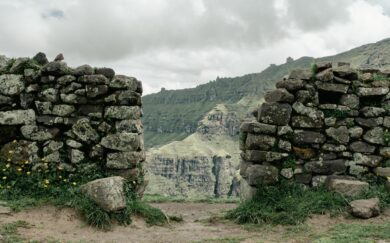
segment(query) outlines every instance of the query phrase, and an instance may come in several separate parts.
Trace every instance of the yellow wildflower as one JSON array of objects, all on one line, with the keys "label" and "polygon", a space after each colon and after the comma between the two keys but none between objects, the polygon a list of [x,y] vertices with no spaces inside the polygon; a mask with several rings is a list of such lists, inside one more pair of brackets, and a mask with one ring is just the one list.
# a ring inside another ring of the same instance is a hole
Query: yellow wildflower
[{"label": "yellow wildflower", "polygon": [[4,172],[7,170],[5,169],[1,170]]},{"label": "yellow wildflower", "polygon": [[12,187],[8,185],[7,188],[8,189],[10,189]]},{"label": "yellow wildflower", "polygon": [[3,176],[2,179],[5,180],[8,178],[5,176]]},{"label": "yellow wildflower", "polygon": [[45,184],[44,183],[43,187],[46,188],[49,186]]},{"label": "yellow wildflower", "polygon": [[8,158],[7,161],[10,162],[11,162],[11,158]]},{"label": "yellow wildflower", "polygon": [[29,171],[27,171],[26,174],[29,175],[32,173]]},{"label": "yellow wildflower", "polygon": [[22,168],[18,167],[17,170],[17,171],[21,172],[19,171],[22,171]]},{"label": "yellow wildflower", "polygon": [[48,179],[45,179],[44,182],[44,184],[49,184],[50,183]]},{"label": "yellow wildflower", "polygon": [[59,178],[62,179],[62,176],[60,174]]},{"label": "yellow wildflower", "polygon": [[9,168],[11,166],[8,162],[6,165],[6,168]]},{"label": "yellow wildflower", "polygon": [[8,152],[9,154],[13,154],[15,152],[13,150],[9,150]]},{"label": "yellow wildflower", "polygon": [[75,182],[71,183],[75,186],[78,184]]},{"label": "yellow wildflower", "polygon": [[388,179],[386,180],[390,181],[390,176],[386,178]]},{"label": "yellow wildflower", "polygon": [[64,182],[67,182],[67,179],[63,179]]},{"label": "yellow wildflower", "polygon": [[17,141],[18,140],[13,140],[13,143],[16,143]]},{"label": "yellow wildflower", "polygon": [[26,159],[25,164],[29,164],[31,162],[27,160]]}]

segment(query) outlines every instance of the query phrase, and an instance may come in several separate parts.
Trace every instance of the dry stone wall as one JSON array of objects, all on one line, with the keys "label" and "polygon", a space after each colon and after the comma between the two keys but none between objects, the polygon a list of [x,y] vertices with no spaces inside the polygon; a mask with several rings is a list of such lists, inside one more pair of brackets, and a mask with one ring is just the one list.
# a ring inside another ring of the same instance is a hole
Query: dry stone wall
[{"label": "dry stone wall", "polygon": [[314,64],[312,70],[293,70],[290,75],[276,84],[277,89],[266,93],[265,101],[259,109],[253,112],[254,119],[243,122],[240,128],[240,145],[242,161],[240,168],[240,173],[243,178],[241,185],[241,192],[244,198],[252,197],[257,187],[274,183],[282,179],[291,180],[311,186],[317,186],[323,183],[329,176],[338,175],[363,179],[375,176],[390,177],[390,164],[388,160],[390,156],[390,101],[389,84],[390,72],[371,69],[367,70],[354,70],[346,63],[339,63],[333,67],[331,63]]},{"label": "dry stone wall", "polygon": [[[72,68],[68,67],[61,56],[55,61],[49,63],[44,53],[39,53],[33,59],[28,58],[8,59],[2,56],[0,62],[0,159],[14,163],[25,161],[31,162],[34,170],[44,169],[49,165],[55,164],[59,168],[75,175],[91,170],[122,176],[135,184],[138,191],[142,192],[144,188],[142,164],[145,159],[143,140],[143,127],[141,121],[142,111],[141,107],[142,83],[135,78],[117,74],[111,68],[94,68],[88,65]],[[10,160],[9,150],[14,154]]]}]

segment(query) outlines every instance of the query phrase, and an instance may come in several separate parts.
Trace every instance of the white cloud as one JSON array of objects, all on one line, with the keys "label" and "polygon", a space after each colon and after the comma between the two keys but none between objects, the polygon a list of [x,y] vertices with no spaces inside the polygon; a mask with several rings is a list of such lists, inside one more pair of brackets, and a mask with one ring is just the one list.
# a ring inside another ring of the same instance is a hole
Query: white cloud
[{"label": "white cloud", "polygon": [[52,59],[58,52],[63,52],[66,60],[72,65],[88,63],[101,66],[111,66],[121,73],[135,76],[143,81],[147,93],[158,91],[162,86],[171,89],[191,87],[211,80],[218,76],[234,76],[260,71],[271,63],[283,63],[288,55],[296,58],[303,56],[318,56],[334,54],[365,43],[377,41],[390,36],[390,17],[386,15],[390,10],[390,5],[387,0],[329,0],[323,1],[301,0],[246,0],[242,1],[230,0],[113,0],[109,1],[97,0],[1,0],[0,5],[0,53],[12,56],[31,56],[40,51],[45,51]]}]

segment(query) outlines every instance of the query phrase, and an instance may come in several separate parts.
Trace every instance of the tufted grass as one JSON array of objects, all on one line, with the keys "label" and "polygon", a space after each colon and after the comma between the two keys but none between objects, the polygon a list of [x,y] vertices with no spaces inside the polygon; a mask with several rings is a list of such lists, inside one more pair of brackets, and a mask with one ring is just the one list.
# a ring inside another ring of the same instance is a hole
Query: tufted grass
[{"label": "tufted grass", "polygon": [[382,208],[390,206],[390,198],[385,190],[384,185],[377,184],[370,187],[370,190],[355,198],[347,198],[343,197],[337,193],[329,191],[323,187],[306,189],[298,184],[282,182],[277,185],[260,188],[257,195],[253,200],[240,204],[240,206],[228,212],[224,217],[240,224],[252,224],[263,225],[267,224],[278,225],[295,225],[303,223],[311,214],[322,214],[329,213],[332,215],[337,215],[346,211],[348,204],[351,200],[366,198],[376,197],[380,198]]}]

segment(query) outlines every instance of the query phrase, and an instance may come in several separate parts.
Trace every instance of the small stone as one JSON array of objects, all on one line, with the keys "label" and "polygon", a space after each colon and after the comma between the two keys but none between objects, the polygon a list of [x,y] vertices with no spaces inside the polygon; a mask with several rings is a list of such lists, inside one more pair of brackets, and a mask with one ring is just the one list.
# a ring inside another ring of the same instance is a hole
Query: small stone
[{"label": "small stone", "polygon": [[57,128],[48,129],[43,127],[41,127],[34,125],[25,125],[21,127],[21,132],[24,137],[30,140],[37,141],[44,141],[53,139],[59,132],[59,129]]},{"label": "small stone", "polygon": [[65,76],[60,77],[57,79],[57,83],[61,85],[66,85],[71,83],[75,81],[76,79],[77,78],[72,75],[63,75]]},{"label": "small stone", "polygon": [[276,133],[277,128],[275,125],[271,125],[257,122],[243,122],[240,127],[240,131],[243,132],[251,133],[256,134],[268,134],[272,135]]},{"label": "small stone", "polygon": [[312,181],[312,186],[314,187],[318,187],[324,185],[326,180],[328,176],[313,176]]},{"label": "small stone", "polygon": [[290,119],[291,114],[292,110],[291,106],[289,104],[281,103],[283,104],[277,103],[264,103],[261,107],[258,121],[265,123],[273,125],[287,125]]},{"label": "small stone", "polygon": [[322,134],[318,132],[309,131],[301,130],[295,130],[293,140],[295,144],[321,144],[325,142],[326,140],[325,136]]},{"label": "small stone", "polygon": [[54,105],[52,112],[53,115],[60,116],[68,116],[74,112],[75,111],[75,107],[72,105]]},{"label": "small stone", "polygon": [[336,117],[326,117],[325,120],[325,124],[327,127],[331,127],[336,125],[337,119]]},{"label": "small stone", "polygon": [[82,147],[83,145],[75,140],[71,139],[67,139],[69,140],[66,140],[66,145],[72,148],[74,148],[78,149]]},{"label": "small stone", "polygon": [[88,75],[92,75],[94,74],[94,70],[91,66],[86,64],[87,65],[83,65],[76,68],[73,73],[75,74],[73,75],[79,76]]},{"label": "small stone", "polygon": [[116,134],[110,134],[105,137],[103,137],[100,143],[103,147],[110,149],[127,152],[125,151],[136,151],[140,148],[141,144],[141,140],[139,135],[134,133],[118,133]]},{"label": "small stone", "polygon": [[2,75],[0,75],[0,85],[1,89],[0,90],[0,94],[5,95],[11,96],[15,95],[19,95],[25,88],[24,82],[22,80],[22,75],[6,74]]},{"label": "small stone", "polygon": [[100,74],[96,74],[94,75],[85,75],[78,78],[78,82],[82,83],[93,84],[108,84],[109,82],[109,80],[104,76]]},{"label": "small stone", "polygon": [[386,177],[390,177],[390,167],[378,167],[374,169],[374,171],[377,176]]},{"label": "small stone", "polygon": [[384,120],[382,117],[372,118],[362,118],[358,117],[360,118],[355,118],[356,123],[361,126],[365,127],[372,128],[379,126],[383,124]]},{"label": "small stone", "polygon": [[284,158],[288,157],[288,153],[283,153],[264,151],[250,150],[246,150],[242,155],[245,160],[257,163],[268,162],[277,162],[283,159]]},{"label": "small stone", "polygon": [[293,116],[291,119],[291,123],[293,128],[322,128],[324,124],[324,122],[322,119],[316,120],[312,119],[312,118],[304,116]]},{"label": "small stone", "polygon": [[44,90],[40,93],[40,97],[45,101],[52,102],[57,102],[59,97],[58,96],[58,90],[54,88],[49,88]]},{"label": "small stone", "polygon": [[337,160],[332,160],[316,161],[312,161],[305,164],[305,170],[309,172],[313,172],[318,174],[329,175],[336,173],[343,173],[346,171],[346,167],[345,162],[342,158]]},{"label": "small stone", "polygon": [[105,108],[104,116],[105,118],[122,119],[122,120],[127,119],[131,119],[135,120],[140,119],[141,115],[141,111],[139,107],[115,106],[110,106]]},{"label": "small stone", "polygon": [[351,143],[349,147],[351,151],[361,153],[373,153],[375,150],[375,146],[373,146],[361,141],[358,141]]},{"label": "small stone", "polygon": [[357,200],[350,202],[350,206],[352,215],[356,217],[366,219],[378,216],[380,213],[380,203],[379,198],[370,198],[372,199],[367,199]]},{"label": "small stone", "polygon": [[246,178],[246,180],[250,186],[259,187],[264,185],[268,185],[276,183],[278,179],[279,172],[277,168],[272,166],[268,166],[256,164],[257,165],[252,165],[247,169],[247,173],[244,178]]},{"label": "small stone", "polygon": [[383,126],[387,128],[390,128],[390,117],[388,117],[386,116],[383,121]]},{"label": "small stone", "polygon": [[323,83],[319,82],[315,84],[317,84],[317,88],[320,90],[328,92],[341,93],[346,94],[348,90],[349,86],[344,84],[328,83]]},{"label": "small stone", "polygon": [[291,71],[288,77],[288,79],[293,80],[310,80],[312,76],[312,74],[310,70],[308,69],[295,69]]},{"label": "small stone", "polygon": [[361,137],[363,133],[363,129],[360,127],[356,126],[356,127],[349,128],[348,131],[350,137],[356,139]]},{"label": "small stone", "polygon": [[294,175],[293,170],[292,168],[285,168],[281,170],[280,174],[287,179],[291,179]]},{"label": "small stone", "polygon": [[86,93],[87,97],[93,98],[106,94],[108,91],[108,86],[106,85],[86,85]]},{"label": "small stone", "polygon": [[48,115],[50,115],[52,111],[52,102],[47,102],[35,101],[35,106],[39,114]]},{"label": "small stone", "polygon": [[41,71],[42,71],[42,74],[46,75],[61,76],[65,75],[70,74],[71,70],[67,65],[65,62],[50,62],[44,66]]},{"label": "small stone", "polygon": [[100,137],[96,130],[91,126],[89,119],[84,118],[79,120],[72,126],[72,130],[75,135],[82,141],[88,143],[95,142],[95,143],[99,141]]},{"label": "small stone", "polygon": [[382,157],[381,156],[369,155],[364,155],[360,153],[354,153],[353,156],[355,164],[360,165],[362,165],[370,167],[377,167],[380,163],[382,161]]},{"label": "small stone", "polygon": [[289,141],[283,140],[279,140],[278,147],[280,149],[284,151],[290,152],[292,147],[291,143]]},{"label": "small stone", "polygon": [[136,92],[138,88],[139,82],[138,80],[132,77],[128,77],[123,75],[116,75],[113,79],[109,84],[109,85],[111,88],[120,89],[125,89],[129,90],[134,91]]},{"label": "small stone", "polygon": [[323,150],[333,152],[343,152],[347,150],[346,146],[344,145],[343,145],[327,144],[329,143],[325,144],[322,147]]},{"label": "small stone", "polygon": [[76,149],[72,149],[70,153],[70,155],[71,163],[75,164],[79,163],[85,159],[84,153],[81,151]]},{"label": "small stone", "polygon": [[45,54],[45,53],[40,52],[36,54],[33,58],[33,60],[37,62],[37,63],[41,65],[45,65],[49,62]]},{"label": "small stone", "polygon": [[16,110],[0,112],[0,124],[3,125],[17,125],[30,124],[34,123],[36,118],[35,113],[35,111],[31,109],[27,110]]},{"label": "small stone", "polygon": [[280,136],[288,135],[293,133],[293,129],[289,126],[288,125],[286,126],[282,126],[278,127],[278,130],[277,135]]},{"label": "small stone", "polygon": [[99,205],[103,209],[109,212],[116,211],[126,208],[126,200],[124,190],[124,178],[117,176],[114,177],[111,177],[95,180],[88,183],[82,186],[81,187],[81,191]]},{"label": "small stone", "polygon": [[245,145],[246,148],[250,150],[270,150],[276,143],[276,138],[271,136],[264,135],[260,135],[248,134]]},{"label": "small stone", "polygon": [[111,80],[115,75],[115,71],[113,69],[109,68],[108,68],[102,67],[104,68],[95,68],[95,73],[98,74],[104,75],[106,77]]},{"label": "small stone", "polygon": [[63,149],[64,143],[60,141],[56,141],[52,140],[50,141],[48,141],[44,146],[43,151],[45,155],[52,153],[56,151],[59,151],[62,147]]},{"label": "small stone", "polygon": [[357,94],[359,97],[374,96],[383,96],[390,92],[388,87],[383,87],[367,88],[361,87],[357,89]]},{"label": "small stone", "polygon": [[382,147],[381,149],[380,147],[380,152],[379,152],[381,156],[385,157],[386,158],[390,158],[390,147]]},{"label": "small stone", "polygon": [[304,88],[304,84],[303,80],[299,80],[286,79],[288,80],[283,80],[276,83],[276,88],[283,88],[289,91],[289,92],[293,92],[301,89]]},{"label": "small stone", "polygon": [[340,105],[343,105],[348,107],[352,109],[356,109],[359,108],[360,103],[359,102],[359,97],[358,97],[354,94],[345,94],[341,97],[340,101]]},{"label": "small stone", "polygon": [[314,149],[310,148],[303,148],[295,147],[295,145],[292,149],[295,156],[296,155],[298,158],[303,159],[310,159],[316,156],[316,153]]},{"label": "small stone", "polygon": [[385,109],[377,107],[364,107],[360,110],[360,114],[365,117],[376,117],[380,116],[385,113]]}]

